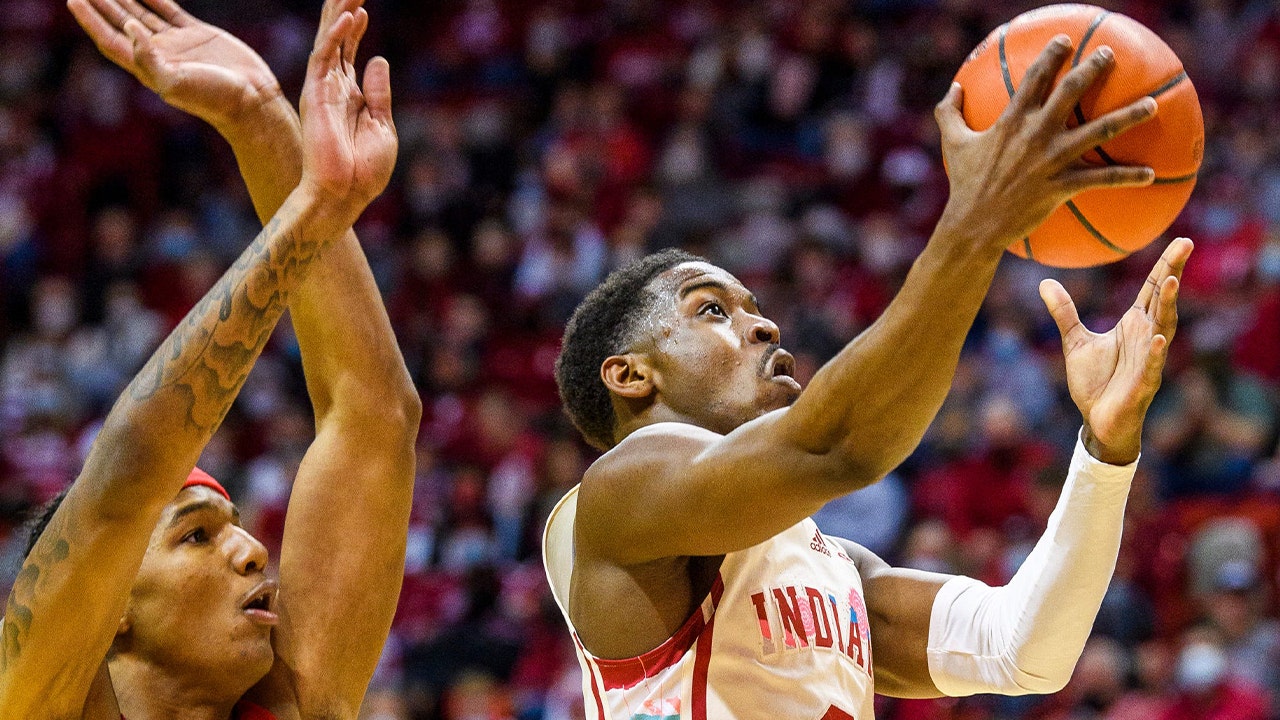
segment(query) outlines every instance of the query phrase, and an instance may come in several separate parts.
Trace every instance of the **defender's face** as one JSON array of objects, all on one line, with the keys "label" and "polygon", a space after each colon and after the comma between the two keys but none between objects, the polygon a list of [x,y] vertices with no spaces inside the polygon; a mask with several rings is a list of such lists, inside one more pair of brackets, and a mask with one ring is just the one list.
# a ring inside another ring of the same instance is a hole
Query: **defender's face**
[{"label": "defender's face", "polygon": [[659,295],[653,325],[653,350],[649,358],[654,369],[654,382],[663,403],[697,424],[723,434],[770,411],[791,405],[802,389],[794,377],[794,358],[780,347],[779,327],[762,315],[754,296],[729,272],[704,262],[683,263],[656,277],[649,289]]},{"label": "defender's face", "polygon": [[248,682],[249,687],[267,674],[275,658],[270,635],[276,622],[276,584],[264,575],[269,556],[265,547],[239,525],[239,512],[231,502],[209,488],[197,486],[184,489],[166,509],[156,526],[133,587],[120,640],[127,651],[166,667],[198,672],[213,682]]}]

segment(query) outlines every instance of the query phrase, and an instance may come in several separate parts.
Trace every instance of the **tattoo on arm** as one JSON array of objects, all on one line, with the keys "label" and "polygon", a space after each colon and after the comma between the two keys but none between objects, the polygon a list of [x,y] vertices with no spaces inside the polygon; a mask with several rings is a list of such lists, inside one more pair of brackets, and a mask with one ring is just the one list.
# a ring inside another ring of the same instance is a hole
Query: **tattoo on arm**
[{"label": "tattoo on arm", "polygon": [[286,204],[216,284],[188,314],[133,381],[122,401],[140,403],[166,391],[181,399],[185,407],[184,428],[210,437],[217,429],[287,305],[289,290],[297,284],[297,277],[318,255],[323,243],[303,238],[297,230],[280,235],[283,214],[290,210]]},{"label": "tattoo on arm", "polygon": [[37,590],[48,577],[54,566],[68,559],[71,549],[69,542],[65,537],[65,514],[59,513],[53,517],[25,562],[15,581],[7,602],[3,619],[3,630],[0,639],[0,673],[4,672],[20,656],[34,617],[32,606]]}]

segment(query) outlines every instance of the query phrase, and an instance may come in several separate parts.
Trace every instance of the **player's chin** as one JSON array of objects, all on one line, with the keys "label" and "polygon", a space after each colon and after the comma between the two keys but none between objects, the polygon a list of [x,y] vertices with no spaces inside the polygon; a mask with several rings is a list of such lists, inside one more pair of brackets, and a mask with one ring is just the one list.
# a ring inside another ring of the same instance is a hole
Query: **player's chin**
[{"label": "player's chin", "polygon": [[768,411],[791,406],[801,394],[802,389],[798,381],[788,376],[777,376],[767,380],[765,386],[764,393],[765,398],[762,404],[766,406]]}]

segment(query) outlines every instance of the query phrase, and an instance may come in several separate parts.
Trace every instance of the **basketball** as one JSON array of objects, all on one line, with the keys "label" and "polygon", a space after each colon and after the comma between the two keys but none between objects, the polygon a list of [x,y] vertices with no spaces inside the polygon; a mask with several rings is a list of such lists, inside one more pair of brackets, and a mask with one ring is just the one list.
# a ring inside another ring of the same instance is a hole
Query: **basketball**
[{"label": "basketball", "polygon": [[1088,91],[1074,109],[1074,127],[1147,96],[1155,98],[1159,107],[1154,117],[1083,155],[1084,161],[1096,165],[1142,165],[1154,168],[1155,180],[1149,187],[1088,190],[1057,208],[1034,232],[1008,247],[1015,254],[1054,267],[1086,267],[1117,261],[1147,245],[1166,231],[1191,196],[1203,154],[1204,126],[1197,94],[1178,57],[1155,33],[1131,18],[1090,5],[1062,4],[1031,10],[1000,26],[973,50],[954,78],[964,87],[963,114],[971,129],[982,131],[994,124],[1023,80],[1024,74],[1055,35],[1066,34],[1073,40],[1073,54],[1056,81],[1104,44],[1114,50],[1115,64]]}]

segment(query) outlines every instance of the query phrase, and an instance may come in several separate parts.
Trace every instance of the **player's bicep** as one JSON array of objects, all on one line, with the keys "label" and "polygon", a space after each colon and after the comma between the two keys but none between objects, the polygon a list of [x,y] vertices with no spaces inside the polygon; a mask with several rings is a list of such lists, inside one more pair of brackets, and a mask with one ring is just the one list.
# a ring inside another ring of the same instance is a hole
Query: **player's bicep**
[{"label": "player's bicep", "polygon": [[894,568],[866,548],[846,540],[840,540],[841,545],[857,564],[862,578],[871,631],[872,654],[875,670],[875,689],[877,693],[893,697],[914,698],[942,697],[930,676],[928,661],[929,630],[934,599],[938,591],[952,576],[903,568]]},{"label": "player's bicep", "polygon": [[638,430],[602,458],[589,471],[580,490],[578,520],[579,535],[620,563],[637,563],[665,557],[720,555],[749,547],[766,540],[812,514],[827,501],[852,489],[833,476],[832,459],[813,455],[782,439],[775,425],[785,411],[778,411],[753,421],[724,436],[687,424],[665,423]]}]

